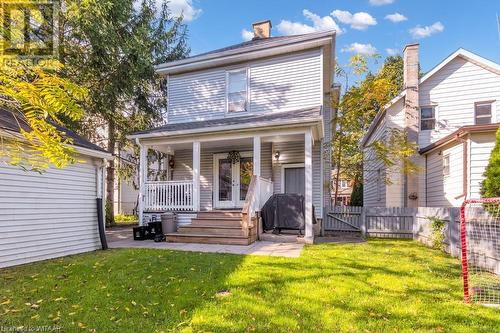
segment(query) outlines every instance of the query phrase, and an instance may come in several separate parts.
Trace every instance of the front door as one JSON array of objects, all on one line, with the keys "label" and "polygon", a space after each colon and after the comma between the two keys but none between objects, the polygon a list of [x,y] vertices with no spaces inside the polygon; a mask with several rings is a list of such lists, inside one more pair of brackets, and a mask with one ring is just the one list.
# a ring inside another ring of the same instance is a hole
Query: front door
[{"label": "front door", "polygon": [[243,152],[239,154],[241,157],[239,162],[233,163],[227,158],[227,154],[214,154],[214,208],[241,208],[243,206],[253,173],[253,160],[251,152]]}]

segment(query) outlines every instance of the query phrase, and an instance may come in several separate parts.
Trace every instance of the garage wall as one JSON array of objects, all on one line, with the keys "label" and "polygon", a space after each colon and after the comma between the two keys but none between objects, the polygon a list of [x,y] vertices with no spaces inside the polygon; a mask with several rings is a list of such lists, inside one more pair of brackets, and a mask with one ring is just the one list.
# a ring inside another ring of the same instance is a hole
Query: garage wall
[{"label": "garage wall", "polygon": [[24,171],[18,167],[8,165],[0,160],[0,267],[4,267],[73,254],[95,250],[100,248],[100,243],[98,230],[96,201],[97,189],[97,167],[94,160],[80,156],[77,158],[85,163],[76,164],[63,169],[51,168],[42,174]]}]

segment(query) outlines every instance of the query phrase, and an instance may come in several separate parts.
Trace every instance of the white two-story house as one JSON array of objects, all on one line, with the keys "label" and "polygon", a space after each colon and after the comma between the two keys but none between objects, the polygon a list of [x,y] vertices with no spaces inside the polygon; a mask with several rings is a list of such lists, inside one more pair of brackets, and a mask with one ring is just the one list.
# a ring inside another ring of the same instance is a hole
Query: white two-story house
[{"label": "white two-story house", "polygon": [[[495,143],[495,133],[500,125],[500,65],[479,56],[464,49],[459,49],[419,79],[418,44],[407,45],[404,51],[404,90],[379,112],[361,143],[364,154],[364,206],[399,207],[414,207],[418,206],[439,207],[459,206],[466,198],[480,198],[480,190],[484,171]],[[409,140],[417,143],[418,152],[412,159],[419,168],[418,172],[411,174],[405,174],[400,163],[388,169],[375,155],[370,145],[377,140],[385,140],[392,129],[406,130]]]},{"label": "white two-story house", "polygon": [[[247,244],[255,241],[257,230],[255,215],[273,193],[297,193],[305,196],[305,242],[313,241],[313,206],[317,218],[322,219],[330,202],[329,186],[330,164],[328,143],[330,139],[330,95],[333,79],[335,32],[321,32],[303,35],[270,37],[271,21],[264,21],[253,24],[255,36],[253,40],[158,66],[157,72],[166,78],[168,100],[167,125],[136,133],[130,136],[141,147],[140,190],[139,212],[141,221],[151,212],[176,211],[181,225],[177,233],[167,235],[167,241],[239,244]],[[167,179],[163,181],[150,181],[147,176],[146,149],[153,149],[169,154]]]}]

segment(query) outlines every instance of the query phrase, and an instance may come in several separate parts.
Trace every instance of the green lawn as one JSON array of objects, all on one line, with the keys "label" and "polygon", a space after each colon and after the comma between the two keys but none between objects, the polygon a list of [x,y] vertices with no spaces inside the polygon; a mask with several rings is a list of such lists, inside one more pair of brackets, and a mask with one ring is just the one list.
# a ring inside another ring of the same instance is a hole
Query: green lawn
[{"label": "green lawn", "polygon": [[367,243],[344,245],[325,244],[306,247],[299,259],[221,254],[209,254],[142,249],[102,251],[8,269],[0,270],[0,326],[57,325],[64,331],[89,332],[201,332],[247,331],[274,332],[399,332],[403,331],[444,332],[500,332],[500,310],[463,304],[459,261],[411,241],[372,240]]}]

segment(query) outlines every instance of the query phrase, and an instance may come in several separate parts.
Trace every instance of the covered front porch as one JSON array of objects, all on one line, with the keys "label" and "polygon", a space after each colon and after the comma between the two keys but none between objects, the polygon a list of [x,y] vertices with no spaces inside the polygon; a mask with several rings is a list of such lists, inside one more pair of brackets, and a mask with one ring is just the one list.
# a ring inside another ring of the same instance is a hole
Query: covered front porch
[{"label": "covered front porch", "polygon": [[[173,137],[163,136],[152,138],[137,139],[140,149],[140,187],[139,212],[140,223],[144,223],[146,216],[151,213],[176,212],[179,217],[179,226],[177,235],[171,234],[170,241],[184,242],[190,233],[192,241],[197,237],[200,242],[235,244],[249,244],[255,240],[259,231],[257,217],[266,201],[275,193],[296,193],[304,195],[305,226],[303,242],[313,242],[313,204],[316,208],[316,216],[322,217],[322,195],[321,130],[316,126],[300,126],[291,128],[247,129],[240,131]],[[163,161],[148,161],[146,153],[151,150],[163,152]],[[209,241],[200,237],[211,236]],[[220,235],[227,238],[220,239]]]}]

